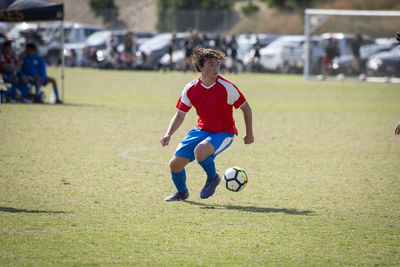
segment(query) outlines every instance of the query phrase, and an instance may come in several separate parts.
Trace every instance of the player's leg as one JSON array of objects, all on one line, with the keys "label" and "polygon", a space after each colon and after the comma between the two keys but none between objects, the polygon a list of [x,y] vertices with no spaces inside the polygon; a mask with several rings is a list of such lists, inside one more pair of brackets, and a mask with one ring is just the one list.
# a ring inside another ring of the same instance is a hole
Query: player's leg
[{"label": "player's leg", "polygon": [[33,77],[34,81],[35,91],[35,96],[38,97],[40,92],[40,86],[42,85],[40,76],[38,75],[34,75]]},{"label": "player's leg", "polygon": [[175,155],[174,155],[170,161],[169,164],[170,169],[173,182],[179,193],[180,192],[185,192],[187,191],[186,184],[186,178],[185,167],[189,162],[190,164],[190,159],[188,158],[183,157]]},{"label": "player's leg", "polygon": [[185,166],[189,163],[195,159],[194,150],[197,145],[209,135],[209,133],[204,131],[199,130],[197,127],[194,127],[182,140],[177,147],[176,151],[169,164],[172,178],[173,182],[176,187],[178,192],[165,199],[167,201],[174,201],[187,199],[189,194],[186,185],[186,177]]},{"label": "player's leg", "polygon": [[233,141],[234,135],[230,133],[215,133],[209,136],[196,147],[195,152],[196,158],[201,166],[207,174],[207,179],[205,184],[201,192],[200,196],[202,199],[207,198],[213,195],[217,186],[221,180],[219,176],[216,172],[216,169],[214,160],[216,156],[230,146]]},{"label": "player's leg", "polygon": [[53,77],[47,76],[44,82],[43,83],[44,85],[48,85],[46,84],[51,83],[52,85],[53,90],[56,97],[56,103],[58,104],[62,103],[59,97],[59,93],[57,83],[55,79]]},{"label": "player's leg", "polygon": [[183,157],[175,155],[170,159],[169,165],[173,182],[177,190],[177,192],[166,198],[165,201],[169,202],[172,201],[178,201],[187,199],[189,197],[189,193],[187,188],[186,185],[186,176],[185,167],[189,162],[190,164],[190,159],[188,158]]},{"label": "player's leg", "polygon": [[10,100],[11,103],[15,103],[16,97],[16,93],[18,85],[17,77],[15,76],[10,72],[3,74],[3,81],[7,83],[11,83],[11,90],[9,94]]},{"label": "player's leg", "polygon": [[215,150],[212,144],[205,140],[203,141],[197,145],[194,151],[195,157],[198,162],[202,167],[206,173],[207,175],[207,179],[212,179],[216,178],[216,171],[214,161],[212,157],[210,157],[214,154]]}]

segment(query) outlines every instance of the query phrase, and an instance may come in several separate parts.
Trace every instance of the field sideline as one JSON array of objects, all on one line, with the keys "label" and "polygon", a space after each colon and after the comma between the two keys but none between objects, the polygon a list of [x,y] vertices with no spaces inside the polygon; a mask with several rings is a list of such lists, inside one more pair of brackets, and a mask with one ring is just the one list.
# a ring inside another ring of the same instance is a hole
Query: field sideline
[{"label": "field sideline", "polygon": [[[180,139],[195,124],[196,114],[191,110],[182,126],[172,138],[170,146],[162,148],[158,142],[166,130],[177,100],[185,84],[198,74],[88,70],[84,69],[66,69],[66,105],[38,105],[6,104],[0,105],[0,262],[1,266],[159,265],[165,266],[176,265],[298,265],[309,266],[400,265],[400,136],[393,136],[394,127],[400,119],[400,89],[398,84],[376,84],[357,82],[307,82],[300,76],[254,74],[224,75],[241,88],[253,109],[255,140],[253,145],[245,146],[241,139],[244,132],[243,117],[240,110],[234,112],[240,134],[231,147],[217,158],[217,168],[220,174],[228,167],[238,165],[249,173],[249,184],[242,192],[232,193],[219,185],[215,197],[201,201],[199,194],[205,180],[202,170],[196,162],[187,167],[189,202],[167,203],[163,199],[174,191],[167,163]],[[59,69],[49,69],[50,74],[59,77]]]}]

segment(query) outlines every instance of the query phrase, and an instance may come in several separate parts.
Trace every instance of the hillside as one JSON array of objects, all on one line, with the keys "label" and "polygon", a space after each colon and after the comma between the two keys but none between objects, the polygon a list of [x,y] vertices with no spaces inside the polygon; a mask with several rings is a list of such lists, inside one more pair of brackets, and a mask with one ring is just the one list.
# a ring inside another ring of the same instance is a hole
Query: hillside
[{"label": "hillside", "polygon": [[[116,5],[119,7],[119,20],[125,22],[126,26],[125,28],[136,31],[155,32],[156,16],[156,0],[115,0]],[[90,8],[89,4],[89,0],[57,0],[55,1],[64,3],[65,13],[65,20],[104,26],[101,18],[96,18]]]},{"label": "hillside", "polygon": [[[240,17],[240,21],[231,27],[230,33],[240,33],[251,32],[268,33],[291,34],[303,34],[304,30],[303,17],[301,13],[292,13],[282,12],[276,9],[267,7],[264,2],[255,0],[252,2],[259,6],[260,10],[251,17],[247,17],[241,14],[241,7],[247,1],[237,1],[234,7],[235,11]],[[118,20],[121,22],[119,27],[137,31],[157,32],[155,26],[157,22],[156,11],[156,0],[115,0],[119,10]],[[333,0],[331,1],[316,1],[315,8],[338,9],[359,9],[382,10],[400,10],[400,2],[397,0]],[[400,18],[389,21],[380,21],[376,20],[372,21],[372,25],[377,25],[370,29],[371,21],[366,22],[362,21],[356,22],[347,20],[327,22],[322,31],[337,31],[343,29],[347,29],[350,31],[367,31],[371,30],[372,34],[381,34],[379,33],[391,34],[396,26],[400,25]],[[53,0],[59,2],[63,2],[65,6],[66,20],[105,26],[100,18],[95,17],[89,6],[89,0]]]}]

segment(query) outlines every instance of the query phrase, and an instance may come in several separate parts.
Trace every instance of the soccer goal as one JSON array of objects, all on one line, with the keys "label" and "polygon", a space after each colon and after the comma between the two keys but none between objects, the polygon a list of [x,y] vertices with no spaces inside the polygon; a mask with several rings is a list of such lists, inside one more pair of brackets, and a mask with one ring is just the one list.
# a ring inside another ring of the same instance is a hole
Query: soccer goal
[{"label": "soccer goal", "polygon": [[[332,74],[333,77],[339,73],[341,75],[356,76],[351,71],[351,59],[346,61],[346,55],[351,58],[353,51],[351,46],[354,39],[358,35],[362,36],[363,45],[370,49],[376,49],[376,51],[367,51],[366,53],[382,52],[378,49],[384,49],[386,43],[388,51],[395,47],[395,33],[400,30],[400,11],[381,11],[359,10],[337,10],[315,9],[305,9],[305,22],[304,26],[305,44],[304,67],[303,72],[305,80],[309,80],[321,74],[322,65],[321,60],[325,54],[324,47],[328,39],[335,39],[340,50],[340,58],[342,66],[338,66],[338,61],[332,64],[332,69],[341,67],[343,68]],[[362,68],[366,68],[366,64],[373,64],[368,62],[363,54]]]}]

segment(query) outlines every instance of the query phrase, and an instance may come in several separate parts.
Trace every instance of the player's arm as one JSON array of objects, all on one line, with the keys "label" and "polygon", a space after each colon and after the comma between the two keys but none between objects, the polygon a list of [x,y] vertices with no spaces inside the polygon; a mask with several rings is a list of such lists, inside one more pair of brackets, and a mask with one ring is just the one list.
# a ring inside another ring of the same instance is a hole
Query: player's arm
[{"label": "player's arm", "polygon": [[245,144],[250,144],[254,142],[253,128],[252,123],[252,110],[248,102],[245,102],[240,108],[242,111],[243,112],[244,120],[246,128],[246,134],[243,138]]},{"label": "player's arm", "polygon": [[167,131],[165,135],[161,138],[160,142],[162,146],[164,146],[168,145],[171,137],[176,131],[180,126],[184,120],[186,115],[186,113],[179,110],[178,110],[171,120]]}]

